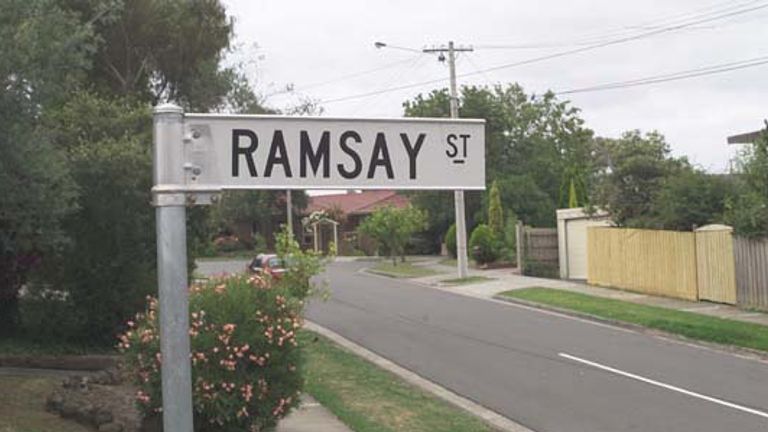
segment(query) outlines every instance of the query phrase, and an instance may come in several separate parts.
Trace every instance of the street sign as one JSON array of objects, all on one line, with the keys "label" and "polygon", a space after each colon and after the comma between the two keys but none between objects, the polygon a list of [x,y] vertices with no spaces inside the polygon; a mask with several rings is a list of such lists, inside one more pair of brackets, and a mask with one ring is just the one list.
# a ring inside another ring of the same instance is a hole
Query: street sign
[{"label": "street sign", "polygon": [[154,185],[152,190],[156,216],[162,367],[163,425],[166,432],[193,432],[192,385],[190,357],[186,226],[186,206],[211,204],[218,191],[235,189],[485,189],[484,120],[434,119],[337,119],[318,117],[254,116],[185,114],[179,106],[167,104],[155,107],[153,157]]},{"label": "street sign", "polygon": [[190,189],[415,189],[469,190],[485,188],[485,151],[484,120],[448,119],[342,119],[319,117],[306,117],[194,114],[185,114],[183,118],[186,141],[184,156],[186,170],[185,183]]}]

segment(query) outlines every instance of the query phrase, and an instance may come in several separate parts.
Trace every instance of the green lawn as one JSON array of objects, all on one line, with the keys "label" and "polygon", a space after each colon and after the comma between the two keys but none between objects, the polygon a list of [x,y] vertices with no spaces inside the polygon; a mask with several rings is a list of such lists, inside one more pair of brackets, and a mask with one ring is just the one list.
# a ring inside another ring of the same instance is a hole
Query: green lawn
[{"label": "green lawn", "polygon": [[501,295],[593,315],[597,317],[635,324],[683,336],[692,339],[766,351],[768,351],[768,327],[759,324],[749,323],[658,307],[638,304],[619,300],[609,299],[561,290],[545,288],[529,288],[504,292]]},{"label": "green lawn", "polygon": [[454,278],[441,280],[440,283],[451,285],[466,285],[488,281],[495,279],[484,276],[470,276],[462,278]]},{"label": "green lawn", "polygon": [[397,265],[393,265],[391,261],[383,261],[368,269],[369,272],[386,276],[397,278],[414,278],[434,275],[439,273],[426,267],[415,265],[409,262],[398,262]]},{"label": "green lawn", "polygon": [[356,432],[385,432],[389,431],[430,432],[436,431],[459,432],[488,431],[492,430],[477,418],[403,381],[394,375],[337,346],[323,337],[304,330],[299,339],[306,346],[306,383],[305,390]]}]

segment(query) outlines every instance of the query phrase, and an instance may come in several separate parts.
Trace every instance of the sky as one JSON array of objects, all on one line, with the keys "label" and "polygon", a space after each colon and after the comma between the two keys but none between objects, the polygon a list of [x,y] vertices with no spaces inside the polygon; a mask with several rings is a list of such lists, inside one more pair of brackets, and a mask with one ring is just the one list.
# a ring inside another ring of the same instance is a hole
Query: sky
[{"label": "sky", "polygon": [[[235,42],[227,62],[241,65],[268,106],[286,109],[307,98],[317,101],[329,117],[402,117],[402,103],[420,93],[447,86],[448,68],[433,55],[420,53],[421,48],[444,45],[451,39],[459,46],[472,47],[474,51],[460,54],[456,64],[460,85],[484,85],[518,83],[529,93],[557,92],[672,73],[768,56],[768,0],[648,0],[641,2],[601,0],[474,0],[306,1],[223,0],[235,24]],[[586,123],[598,136],[617,137],[626,130],[658,131],[665,135],[676,156],[687,156],[693,163],[711,172],[726,172],[737,148],[726,144],[727,136],[759,129],[768,115],[768,63],[740,70],[651,85],[559,96],[579,108]],[[642,35],[648,36],[522,65],[483,72],[487,69]],[[337,102],[333,100],[430,80],[444,81]],[[388,44],[388,48],[376,49],[377,40]]]}]

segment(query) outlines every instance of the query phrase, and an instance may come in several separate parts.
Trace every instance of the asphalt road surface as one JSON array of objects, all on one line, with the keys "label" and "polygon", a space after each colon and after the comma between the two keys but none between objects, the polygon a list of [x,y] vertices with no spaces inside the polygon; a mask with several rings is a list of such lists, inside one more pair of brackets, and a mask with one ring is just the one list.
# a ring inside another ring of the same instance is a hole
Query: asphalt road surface
[{"label": "asphalt road surface", "polygon": [[620,432],[624,431],[695,432],[731,432],[768,431],[768,363],[534,309],[471,298],[420,286],[400,280],[382,278],[359,273],[366,263],[336,263],[329,268],[325,277],[330,282],[331,296],[326,302],[315,301],[308,307],[308,318],[405,367],[534,430],[542,432]]},{"label": "asphalt road surface", "polygon": [[[421,286],[405,281],[363,274],[359,271],[371,263],[334,263],[322,277],[328,281],[331,295],[328,301],[313,300],[307,311],[308,318],[421,375],[536,431],[543,432],[621,432],[625,431],[664,432],[733,432],[768,431],[768,363],[561,315],[515,305],[472,298]],[[243,271],[247,261],[214,261],[200,264],[197,271],[204,274]]]}]

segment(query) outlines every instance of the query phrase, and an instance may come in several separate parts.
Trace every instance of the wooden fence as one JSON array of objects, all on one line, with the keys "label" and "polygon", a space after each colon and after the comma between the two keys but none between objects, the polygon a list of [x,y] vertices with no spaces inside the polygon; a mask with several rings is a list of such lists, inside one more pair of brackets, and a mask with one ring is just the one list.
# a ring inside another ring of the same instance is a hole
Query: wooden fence
[{"label": "wooden fence", "polygon": [[721,225],[713,225],[704,227],[695,231],[698,293],[699,299],[720,303],[737,304],[737,296],[735,266],[732,228]]},{"label": "wooden fence", "polygon": [[588,229],[587,262],[589,283],[604,286],[614,287],[656,295],[694,300],[698,300],[695,233],[596,227],[592,227]]},{"label": "wooden fence", "polygon": [[763,309],[768,309],[768,239],[751,239],[735,236],[734,241],[734,248],[737,294],[738,304],[747,307]]},{"label": "wooden fence", "polygon": [[[517,254],[518,268],[523,269],[523,273],[539,276],[555,277],[558,273],[558,264],[559,260],[558,247],[558,236],[556,228],[534,228],[518,223],[516,232],[517,246]],[[526,272],[526,268],[530,270]]]}]

